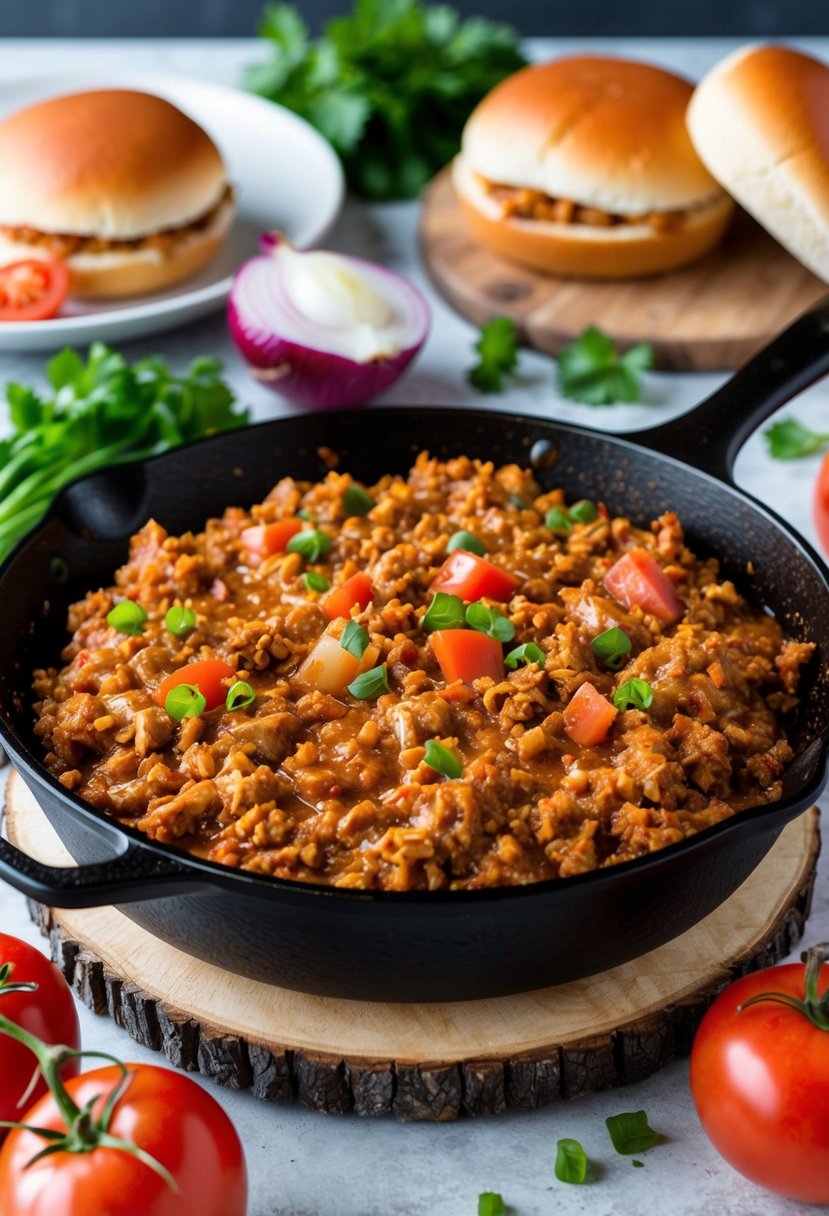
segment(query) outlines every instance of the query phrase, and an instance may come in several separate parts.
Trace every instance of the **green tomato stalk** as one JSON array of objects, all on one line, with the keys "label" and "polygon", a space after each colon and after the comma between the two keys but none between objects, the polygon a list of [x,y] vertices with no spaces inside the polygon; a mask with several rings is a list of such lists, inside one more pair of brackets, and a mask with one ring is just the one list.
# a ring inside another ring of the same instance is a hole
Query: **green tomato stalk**
[{"label": "green tomato stalk", "polygon": [[804,997],[801,999],[785,993],[774,992],[758,994],[738,1006],[737,1012],[741,1012],[755,1004],[768,1001],[785,1005],[798,1011],[808,1018],[814,1026],[823,1031],[829,1031],[829,987],[822,995],[819,991],[820,975],[823,964],[829,960],[829,941],[812,947],[802,953],[801,958],[805,965],[804,986]]}]

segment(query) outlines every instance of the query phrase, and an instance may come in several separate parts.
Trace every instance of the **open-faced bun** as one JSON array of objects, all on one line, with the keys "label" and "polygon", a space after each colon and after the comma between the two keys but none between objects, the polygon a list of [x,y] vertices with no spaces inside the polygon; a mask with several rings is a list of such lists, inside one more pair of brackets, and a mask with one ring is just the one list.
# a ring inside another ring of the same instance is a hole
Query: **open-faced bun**
[{"label": "open-faced bun", "polygon": [[10,115],[0,125],[0,263],[27,257],[62,256],[70,269],[73,294],[92,296],[130,295],[161,289],[195,272],[213,256],[227,233],[233,215],[233,199],[220,153],[205,131],[166,99],[132,90],[100,90],[53,98]]},{"label": "open-faced bun", "polygon": [[[716,243],[728,223],[734,205],[702,163],[689,138],[683,116],[693,88],[684,79],[647,64],[608,57],[579,56],[525,68],[498,85],[475,109],[464,130],[461,153],[452,168],[456,193],[473,230],[481,241],[505,256],[553,274],[615,278],[662,272],[699,257]],[[505,212],[503,194],[521,190],[541,199],[539,217]],[[542,213],[548,204],[565,204],[574,215],[566,223]]]},{"label": "open-faced bun", "polygon": [[717,64],[699,84],[688,111],[688,126],[697,151],[714,176],[779,242],[815,273],[829,282],[829,66],[799,51],[775,45],[743,47]]}]

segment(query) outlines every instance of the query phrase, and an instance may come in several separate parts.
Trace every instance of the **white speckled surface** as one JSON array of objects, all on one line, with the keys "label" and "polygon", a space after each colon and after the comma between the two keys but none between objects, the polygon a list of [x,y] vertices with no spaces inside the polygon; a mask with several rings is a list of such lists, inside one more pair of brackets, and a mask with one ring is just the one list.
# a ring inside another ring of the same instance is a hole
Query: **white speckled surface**
[{"label": "white speckled surface", "polygon": [[[212,1089],[236,1123],[245,1145],[251,1176],[250,1216],[475,1216],[479,1191],[500,1190],[513,1216],[576,1215],[599,1216],[790,1216],[810,1209],[764,1193],[737,1175],[715,1153],[698,1127],[687,1083],[687,1061],[679,1060],[645,1083],[532,1113],[437,1126],[317,1115],[296,1107],[266,1107],[245,1094]],[[482,404],[465,383],[462,370],[470,362],[474,330],[431,293],[417,262],[415,205],[363,207],[351,203],[327,244],[387,262],[409,274],[426,289],[434,306],[433,334],[415,368],[383,400],[392,403]],[[65,70],[70,55],[74,63],[178,71],[232,84],[258,50],[252,42],[0,43],[4,74]],[[542,355],[524,354],[520,382],[491,404],[618,431],[660,422],[687,409],[722,381],[715,375],[651,375],[645,405],[593,411],[557,400],[550,361]],[[739,457],[736,479],[814,540],[809,514],[809,497],[818,457],[782,465],[767,458],[760,435],[753,436]],[[134,356],[156,349],[177,363],[205,350],[221,353],[238,392],[260,419],[286,412],[267,392],[252,383],[232,351],[220,316],[127,349]],[[696,76],[735,44],[726,40],[652,40],[593,42],[590,47],[649,58]],[[666,1141],[643,1156],[645,1169],[633,1169],[629,1159],[615,1156],[603,1125],[607,1114],[644,1107]],[[589,1185],[579,1188],[557,1183],[552,1170],[557,1138],[579,1138],[594,1164]],[[80,1011],[86,1045],[134,1059],[155,1059],[105,1019]],[[0,886],[0,929],[37,941],[20,896]],[[807,941],[829,940],[829,862],[823,857]],[[795,413],[807,424],[829,431],[829,384],[823,383],[799,398]],[[33,356],[8,356],[0,360],[0,380],[39,378],[43,363]],[[829,39],[812,39],[805,48],[829,58]],[[574,48],[575,43],[533,44],[539,54]]]}]

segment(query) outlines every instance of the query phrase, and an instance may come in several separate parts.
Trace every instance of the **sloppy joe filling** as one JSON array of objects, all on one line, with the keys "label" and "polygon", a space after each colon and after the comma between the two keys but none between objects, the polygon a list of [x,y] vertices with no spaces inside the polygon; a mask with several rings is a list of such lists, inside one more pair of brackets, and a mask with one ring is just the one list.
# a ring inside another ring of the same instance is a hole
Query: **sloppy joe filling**
[{"label": "sloppy joe filling", "polygon": [[503,219],[516,218],[558,223],[569,225],[584,225],[606,228],[624,225],[633,226],[647,225],[659,232],[677,232],[687,223],[689,211],[685,209],[647,212],[636,215],[623,215],[580,204],[570,199],[555,197],[531,188],[502,185],[480,178],[489,197],[500,205]]},{"label": "sloppy joe filling", "polygon": [[742,809],[779,798],[782,772],[792,755],[784,728],[811,645],[785,639],[777,620],[745,599],[712,558],[698,558],[686,544],[679,518],[667,512],[642,529],[598,502],[568,503],[560,490],[543,490],[528,470],[459,458],[443,462],[421,455],[407,477],[387,476],[365,488],[334,468],[318,485],[285,478],[251,511],[232,506],[198,533],[172,536],[152,520],[132,539],[129,557],[111,585],[91,592],[68,611],[69,640],[59,665],[35,672],[37,727],[49,768],[68,790],[146,835],[230,867],[285,879],[394,890],[489,887],[557,879],[624,862],[676,843]]}]

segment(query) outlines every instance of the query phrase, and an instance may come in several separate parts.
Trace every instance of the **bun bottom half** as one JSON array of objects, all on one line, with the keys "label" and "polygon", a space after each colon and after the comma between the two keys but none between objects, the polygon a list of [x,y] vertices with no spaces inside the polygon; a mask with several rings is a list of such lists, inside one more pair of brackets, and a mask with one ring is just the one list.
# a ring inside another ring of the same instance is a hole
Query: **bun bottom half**
[{"label": "bun bottom half", "polygon": [[456,157],[452,173],[456,196],[469,226],[476,237],[483,245],[506,258],[541,272],[556,276],[601,279],[621,279],[655,275],[675,269],[700,258],[714,247],[724,234],[735,208],[733,200],[724,194],[706,205],[691,209],[680,228],[660,232],[647,223],[618,225],[608,228],[583,224],[569,224],[502,216],[498,204],[492,201],[473,173]]}]

